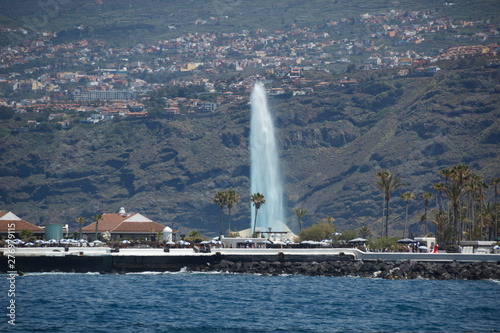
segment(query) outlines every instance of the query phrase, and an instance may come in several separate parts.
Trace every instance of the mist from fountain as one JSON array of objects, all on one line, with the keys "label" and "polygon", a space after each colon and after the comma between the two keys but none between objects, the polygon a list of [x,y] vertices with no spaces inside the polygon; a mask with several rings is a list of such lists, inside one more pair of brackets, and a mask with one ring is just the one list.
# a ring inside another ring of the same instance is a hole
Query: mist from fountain
[{"label": "mist from fountain", "polygon": [[282,223],[286,225],[283,206],[283,193],[278,150],[273,121],[268,105],[265,87],[262,83],[256,83],[250,98],[251,106],[250,151],[251,163],[251,194],[260,193],[264,195],[266,203],[259,208],[257,216],[256,230],[253,230],[255,218],[255,210],[253,205],[251,205],[251,227],[252,234],[256,231],[268,232],[270,227],[274,231],[284,231]]}]

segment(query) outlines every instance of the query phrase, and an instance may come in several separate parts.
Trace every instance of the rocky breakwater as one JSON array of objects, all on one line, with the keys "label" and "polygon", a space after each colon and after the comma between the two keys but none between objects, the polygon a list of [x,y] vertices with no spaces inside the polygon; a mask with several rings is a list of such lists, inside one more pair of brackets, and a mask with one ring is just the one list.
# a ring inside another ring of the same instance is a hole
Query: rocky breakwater
[{"label": "rocky breakwater", "polygon": [[494,262],[428,262],[406,261],[335,261],[311,262],[253,261],[246,262],[236,261],[230,261],[223,259],[218,263],[211,265],[198,265],[189,267],[189,271],[198,272],[218,271],[229,273],[240,273],[270,275],[285,275],[328,276],[353,276],[371,278],[394,279],[412,279],[421,278],[437,280],[447,280],[460,279],[471,280],[500,279],[500,263]]}]

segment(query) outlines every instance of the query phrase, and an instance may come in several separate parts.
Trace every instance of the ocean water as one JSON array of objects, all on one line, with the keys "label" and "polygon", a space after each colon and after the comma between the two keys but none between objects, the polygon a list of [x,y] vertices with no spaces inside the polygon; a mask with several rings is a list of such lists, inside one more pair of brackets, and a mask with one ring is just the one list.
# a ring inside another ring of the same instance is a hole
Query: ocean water
[{"label": "ocean water", "polygon": [[2,319],[0,331],[33,332],[281,332],[500,332],[500,281],[434,281],[421,279],[400,281],[346,277],[270,276],[236,274],[202,274],[179,272],[175,273],[148,273],[117,275],[54,273],[33,273],[15,278],[16,326],[9,325],[6,308],[10,299],[7,295],[9,284],[5,275],[0,275]]}]

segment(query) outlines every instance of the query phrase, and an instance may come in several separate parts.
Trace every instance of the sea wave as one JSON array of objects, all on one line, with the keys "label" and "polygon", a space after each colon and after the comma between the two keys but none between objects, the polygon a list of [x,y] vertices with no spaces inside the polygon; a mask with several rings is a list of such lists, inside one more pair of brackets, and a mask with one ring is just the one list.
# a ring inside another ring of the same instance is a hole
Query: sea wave
[{"label": "sea wave", "polygon": [[68,272],[26,272],[28,273],[23,273],[23,276],[35,276],[54,275],[100,275],[100,273],[98,272],[88,272],[84,273]]},{"label": "sea wave", "polygon": [[500,285],[500,280],[495,279],[491,279],[486,281],[491,281],[492,282]]}]

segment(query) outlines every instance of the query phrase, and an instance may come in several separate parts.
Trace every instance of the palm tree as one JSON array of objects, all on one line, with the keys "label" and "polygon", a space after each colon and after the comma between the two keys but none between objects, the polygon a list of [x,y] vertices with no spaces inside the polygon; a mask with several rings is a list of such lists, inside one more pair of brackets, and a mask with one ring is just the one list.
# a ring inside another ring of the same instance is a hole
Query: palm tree
[{"label": "palm tree", "polygon": [[381,232],[381,237],[384,233],[384,229],[385,205],[385,190],[387,179],[389,175],[389,172],[384,170],[384,171],[379,172],[375,175],[378,179],[379,180],[375,182],[376,187],[381,190],[383,195],[382,208],[382,224],[381,222],[382,227]]},{"label": "palm tree", "polygon": [[429,234],[428,233],[427,216],[428,205],[429,201],[432,197],[432,194],[429,192],[427,192],[419,196],[419,198],[424,199],[424,203],[425,227],[425,235]]},{"label": "palm tree", "polygon": [[483,202],[481,212],[482,210],[482,215],[484,219],[484,223],[488,228],[488,240],[491,241],[495,236],[494,232],[495,228],[495,223],[494,216],[495,214],[493,205],[489,202],[488,203],[484,203]]},{"label": "palm tree", "polygon": [[447,169],[442,169],[444,170],[440,170],[441,177],[442,176],[445,180],[445,186],[449,185],[448,184],[448,181],[451,177],[451,170]]},{"label": "palm tree", "polygon": [[409,201],[415,198],[415,197],[411,192],[407,192],[403,194],[400,197],[404,199],[406,204],[406,208],[405,223],[403,237],[401,238],[405,238],[407,234],[408,213],[408,205]]},{"label": "palm tree", "polygon": [[228,208],[228,230],[230,231],[231,214],[231,210],[235,204],[236,205],[239,201],[240,197],[234,190],[227,190],[226,193],[226,197],[227,201],[226,204]]},{"label": "palm tree", "polygon": [[451,171],[450,178],[462,185],[468,180],[472,173],[470,169],[467,165],[460,164],[453,167]]},{"label": "palm tree", "polygon": [[[442,188],[443,193],[444,191],[444,189],[448,187],[448,181],[450,180],[451,176],[451,170],[449,169],[442,169],[444,170],[440,170],[440,172],[441,176],[445,179],[445,183]],[[449,215],[449,203],[447,203],[447,212]]]},{"label": "palm tree", "polygon": [[498,189],[498,185],[500,182],[500,178],[492,178],[490,184],[491,185],[494,187],[494,197],[495,217],[495,225],[494,230],[493,239],[494,241],[497,237],[498,229],[498,216],[497,212],[498,208],[497,201],[497,197],[499,194]]},{"label": "palm tree", "polygon": [[395,177],[395,175],[387,171],[383,171],[379,178],[380,180],[376,184],[379,189],[382,189],[385,194],[386,208],[386,212],[387,212],[386,216],[385,231],[385,236],[388,237],[388,233],[389,213],[391,193],[392,192],[407,184],[401,183],[401,177],[399,176]]},{"label": "palm tree", "polygon": [[443,185],[442,183],[435,183],[430,187],[435,190],[436,194],[436,210],[439,210],[440,208],[439,202],[438,197],[439,199],[439,194],[441,193]]},{"label": "palm tree", "polygon": [[483,190],[485,190],[486,191],[488,187],[488,184],[484,182],[480,181],[478,184],[479,192],[478,199],[480,219],[481,229],[481,236],[480,240],[483,240],[483,226],[484,228],[483,217],[484,215],[482,211],[485,195],[484,196]]},{"label": "palm tree", "polygon": [[324,220],[325,222],[329,224],[334,224],[332,223],[336,220],[334,218],[329,215],[327,215],[327,216]]},{"label": "palm tree", "polygon": [[416,216],[418,220],[419,226],[421,226],[424,222],[425,221],[426,221],[428,216],[427,215],[427,214],[420,215],[417,213],[415,213]]},{"label": "palm tree", "polygon": [[463,185],[464,186],[467,197],[467,206],[466,217],[467,223],[468,225],[464,228],[467,230],[468,240],[472,240],[471,235],[472,237],[472,231],[474,227],[475,216],[474,213],[475,200],[474,200],[476,193],[476,185],[472,180]]},{"label": "palm tree", "polygon": [[103,220],[102,215],[103,214],[95,214],[97,215],[93,216],[93,219],[96,223],[95,231],[95,235],[94,240],[97,240],[98,230],[98,226],[99,222]]},{"label": "palm tree", "polygon": [[213,203],[218,205],[219,208],[221,213],[221,237],[223,234],[223,209],[227,204],[227,197],[226,192],[220,191],[216,193],[214,198]]},{"label": "palm tree", "polygon": [[436,243],[441,245],[444,244],[449,244],[453,241],[454,229],[450,224],[449,217],[444,211],[438,210],[440,211],[434,211],[434,218],[432,222],[436,227]]},{"label": "palm tree", "polygon": [[453,207],[454,226],[456,234],[457,239],[457,242],[460,238],[459,232],[459,203],[461,200],[462,193],[462,189],[460,185],[457,183],[451,183],[444,189],[444,193],[447,197],[452,203]]},{"label": "palm tree", "polygon": [[82,239],[82,228],[83,224],[87,221],[86,219],[82,217],[78,217],[75,221],[79,223],[79,239]]},{"label": "palm tree", "polygon": [[357,229],[358,233],[361,237],[366,239],[371,236],[372,232],[370,228],[367,226],[361,226],[358,230]]},{"label": "palm tree", "polygon": [[262,205],[266,203],[265,198],[263,194],[257,192],[257,193],[251,195],[250,203],[251,202],[252,202],[255,208],[255,217],[253,229],[253,233],[255,233],[256,227],[257,215],[258,211]]},{"label": "palm tree", "polygon": [[[451,180],[459,185],[460,188],[463,189],[464,184],[472,178],[476,180],[476,181],[480,181],[480,176],[473,174],[469,167],[466,165],[461,164],[453,167],[451,171]],[[460,204],[458,208],[460,213],[458,217],[458,241],[462,241],[462,233],[463,229],[462,220],[462,213],[461,215],[462,207],[462,200],[459,200],[458,204]]]},{"label": "palm tree", "polygon": [[307,214],[308,210],[306,209],[295,208],[294,210],[297,217],[298,217],[299,223],[299,231],[303,230],[302,229],[302,218]]}]

